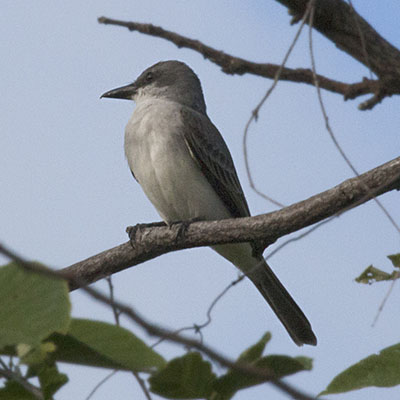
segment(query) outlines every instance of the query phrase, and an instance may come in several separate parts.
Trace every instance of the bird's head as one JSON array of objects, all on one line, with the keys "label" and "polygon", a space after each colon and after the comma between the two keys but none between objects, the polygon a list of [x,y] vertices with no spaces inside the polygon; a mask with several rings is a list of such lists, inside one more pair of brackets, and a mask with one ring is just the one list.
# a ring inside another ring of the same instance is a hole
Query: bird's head
[{"label": "bird's head", "polygon": [[206,113],[206,108],[204,98],[200,82],[196,74],[185,63],[174,60],[160,62],[148,68],[132,83],[106,92],[101,97],[133,100],[137,103],[144,99],[153,98],[171,100],[192,108],[199,112]]}]

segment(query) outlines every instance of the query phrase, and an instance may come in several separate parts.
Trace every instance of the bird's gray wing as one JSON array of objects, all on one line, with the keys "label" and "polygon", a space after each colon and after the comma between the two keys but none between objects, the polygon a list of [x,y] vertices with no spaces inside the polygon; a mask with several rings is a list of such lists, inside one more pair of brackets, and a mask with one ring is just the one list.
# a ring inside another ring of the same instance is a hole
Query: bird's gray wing
[{"label": "bird's gray wing", "polygon": [[250,216],[248,205],[238,178],[230,152],[220,133],[207,116],[188,108],[182,108],[181,113],[184,129],[184,139],[192,156],[211,185],[228,209],[233,217],[245,217]]}]

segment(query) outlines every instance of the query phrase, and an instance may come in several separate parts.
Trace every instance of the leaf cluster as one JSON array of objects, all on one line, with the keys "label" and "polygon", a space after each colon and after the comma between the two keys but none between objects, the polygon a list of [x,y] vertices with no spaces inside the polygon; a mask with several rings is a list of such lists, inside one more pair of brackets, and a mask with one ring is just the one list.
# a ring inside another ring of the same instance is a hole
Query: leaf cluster
[{"label": "leaf cluster", "polygon": [[[15,262],[0,268],[0,290],[2,297],[0,304],[0,354],[10,359],[8,364],[1,360],[0,376],[7,378],[0,390],[0,400],[27,400],[36,399],[51,400],[59,389],[69,381],[67,375],[59,371],[64,363],[132,372],[146,375],[150,391],[165,398],[178,399],[192,399],[229,400],[240,390],[264,383],[267,379],[232,368],[218,374],[214,372],[212,360],[205,359],[200,352],[189,351],[183,355],[168,361],[130,330],[106,322],[72,318],[67,283],[63,280],[23,270]],[[339,374],[321,394],[339,393],[371,386],[392,386],[400,384],[400,343],[368,357]],[[237,359],[235,365],[262,369],[275,379],[312,369],[312,360],[306,357],[291,357],[284,355],[263,355],[266,347],[271,338],[270,333],[266,333],[259,341],[244,351]]]}]

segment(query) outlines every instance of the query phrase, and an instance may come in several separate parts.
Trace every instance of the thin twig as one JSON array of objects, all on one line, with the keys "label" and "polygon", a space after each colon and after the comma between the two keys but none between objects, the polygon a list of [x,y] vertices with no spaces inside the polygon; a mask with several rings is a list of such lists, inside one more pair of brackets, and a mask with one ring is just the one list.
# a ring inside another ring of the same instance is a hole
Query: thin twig
[{"label": "thin twig", "polygon": [[132,372],[132,373],[139,384],[139,385],[147,400],[152,400],[152,398],[148,389],[144,381],[140,376],[138,372]]},{"label": "thin twig", "polygon": [[198,326],[201,329],[209,325],[212,321],[211,314],[213,310],[219,301],[229,290],[235,286],[244,279],[245,276],[241,273],[238,278],[233,281],[226,287],[222,290],[220,294],[216,296],[214,300],[211,303],[207,311],[207,321],[204,323]]},{"label": "thin twig", "polygon": [[0,356],[0,365],[6,370],[11,370],[8,365],[7,365],[4,361]]},{"label": "thin twig", "polygon": [[366,42],[364,33],[361,28],[358,18],[358,14],[355,10],[355,9],[351,0],[348,0],[350,7],[354,17],[354,20],[358,30],[362,48],[364,55],[365,61],[365,65],[367,66],[369,73],[370,77],[369,75],[370,80],[373,80],[373,74],[370,61],[369,58],[368,52],[366,46]]},{"label": "thin twig", "polygon": [[[200,324],[194,324],[190,326],[180,328],[173,332],[180,333],[184,331],[194,330],[196,334],[202,335],[201,336],[200,342],[203,342],[202,334],[201,330],[208,326],[212,320],[211,314],[213,310],[219,301],[229,290],[240,282],[244,279],[245,275],[240,274],[238,278],[233,281],[220,292],[214,299],[210,304],[208,308],[206,313],[207,319],[204,323]],[[153,348],[160,344],[164,339],[161,338],[157,341],[151,346]]]},{"label": "thin twig", "polygon": [[322,221],[308,229],[300,234],[290,238],[286,240],[279,245],[265,257],[265,260],[268,260],[285,247],[291,243],[298,241],[302,239],[318,229],[322,226],[330,222],[331,222],[332,219],[337,217],[337,215],[334,216],[329,218],[323,221]]},{"label": "thin twig", "polygon": [[[114,287],[112,282],[112,278],[113,277],[109,276],[106,278],[108,285],[109,289],[109,293],[110,305],[112,309],[114,316],[115,322],[117,326],[120,326],[120,311],[117,306],[116,308],[115,302]],[[138,383],[145,396],[147,400],[152,400],[149,392],[145,384],[145,383],[138,372],[133,371],[132,373],[135,379]],[[116,370],[113,372],[115,373],[118,371]],[[103,384],[106,381],[104,380]]]},{"label": "thin twig", "polygon": [[[268,196],[261,191],[256,186],[251,173],[248,154],[247,142],[249,130],[250,126],[253,121],[257,121],[258,115],[260,110],[270,95],[277,85],[280,78],[281,74],[290,55],[300,35],[309,14],[310,10],[310,6],[308,6],[306,12],[293,40],[286,53],[275,75],[274,80],[269,88],[257,105],[253,110],[250,117],[245,126],[242,142],[244,157],[246,173],[249,181],[250,186],[258,195],[267,200],[280,207],[284,207],[284,205]],[[314,0],[310,0],[310,3]]]},{"label": "thin twig", "polygon": [[[120,325],[119,318],[119,311],[114,302],[114,288],[112,282],[112,277],[107,275],[106,279],[107,285],[108,283],[109,292],[110,306],[112,310],[117,327],[118,326]],[[96,385],[86,398],[86,400],[89,400],[102,385],[104,384],[113,376],[118,372],[120,372],[118,370],[114,370],[104,378],[98,383]]]},{"label": "thin twig", "polygon": [[85,400],[90,400],[100,387],[104,384],[115,374],[116,374],[117,370],[115,370],[113,371],[107,375],[99,382],[96,385],[89,394],[86,398]]},{"label": "thin twig", "polygon": [[400,276],[400,271],[396,271],[396,272],[393,277],[393,282],[392,280],[390,287],[389,285],[389,289],[383,299],[379,307],[376,315],[373,321],[371,326],[374,327],[376,324],[380,315],[382,312],[386,303],[386,302],[390,296],[391,293],[396,283]]},{"label": "thin twig", "polygon": [[33,385],[25,379],[17,374],[11,370],[7,368],[3,368],[5,369],[0,369],[0,376],[1,376],[9,380],[12,380],[16,382],[21,385],[24,389],[33,395],[36,399],[40,400],[44,400],[44,396],[41,390],[37,387]]},{"label": "thin twig", "polygon": [[113,305],[115,297],[114,296],[114,289],[111,276],[107,276],[106,279],[107,283],[108,283],[110,299],[112,309],[116,325],[119,326],[120,326],[120,317],[119,310]]},{"label": "thin twig", "polygon": [[[365,198],[361,198],[359,201],[339,211],[327,219],[320,222],[313,226],[309,229],[302,233],[286,240],[278,246],[270,253],[265,258],[266,262],[268,260],[283,248],[287,245],[298,240],[302,239],[318,229],[335,218],[339,217],[348,211],[358,206],[359,205],[364,203]],[[376,196],[379,192],[381,188],[376,188],[365,196],[371,197],[369,196]],[[400,179],[400,171],[399,174],[393,178],[393,182]]]}]

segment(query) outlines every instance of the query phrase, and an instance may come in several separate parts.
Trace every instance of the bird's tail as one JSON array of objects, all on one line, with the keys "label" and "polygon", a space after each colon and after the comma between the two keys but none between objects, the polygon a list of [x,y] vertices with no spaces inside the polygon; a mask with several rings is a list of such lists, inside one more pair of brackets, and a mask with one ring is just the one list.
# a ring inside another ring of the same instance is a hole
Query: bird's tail
[{"label": "bird's tail", "polygon": [[263,259],[257,259],[249,254],[250,244],[223,245],[215,246],[214,249],[223,256],[228,259],[241,269],[254,284],[273,310],[286,329],[293,341],[299,346],[304,344],[317,345],[317,339],[313,331],[310,323],[302,311],[271,269]]},{"label": "bird's tail", "polygon": [[265,261],[261,261],[261,265],[255,268],[253,272],[248,272],[248,276],[266,300],[282,323],[293,340],[299,346],[304,344],[317,345],[317,339],[307,318],[291,296]]}]

